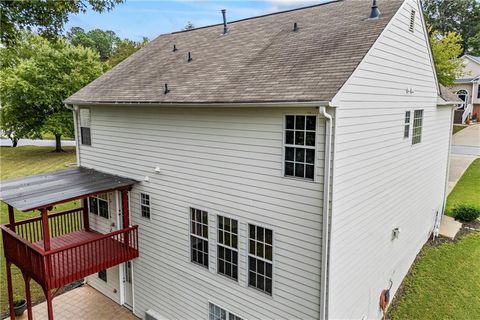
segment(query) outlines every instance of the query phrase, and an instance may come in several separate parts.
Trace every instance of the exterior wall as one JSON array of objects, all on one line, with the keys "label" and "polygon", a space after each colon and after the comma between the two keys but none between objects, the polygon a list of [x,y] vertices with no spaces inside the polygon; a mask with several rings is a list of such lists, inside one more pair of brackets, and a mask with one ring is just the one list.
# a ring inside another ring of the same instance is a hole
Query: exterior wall
[{"label": "exterior wall", "polygon": [[[389,280],[393,280],[392,298],[419,251],[427,240],[434,226],[437,212],[442,213],[447,167],[451,117],[451,108],[436,106],[437,90],[426,37],[416,1],[407,0],[351,77],[340,91],[333,103],[337,108],[337,117],[333,187],[329,290],[329,318],[336,319],[380,318],[379,299],[382,290],[389,287]],[[412,128],[409,138],[403,139],[405,111],[412,111],[410,124],[413,125],[413,111],[417,109],[424,109],[422,140],[421,144],[412,145]],[[408,31],[411,8],[417,10],[414,34]],[[401,229],[399,239],[392,239],[392,230],[397,227]],[[405,93],[408,87],[415,89],[413,94]]]},{"label": "exterior wall", "polygon": [[480,64],[473,61],[472,60],[472,59],[466,57],[462,57],[462,58],[464,62],[465,69],[464,70],[464,76],[467,77],[471,77],[475,76],[480,75]]},{"label": "exterior wall", "polygon": [[[313,319],[319,317],[320,262],[323,178],[324,120],[318,116],[316,174],[315,182],[283,177],[283,123],[285,114],[318,114],[315,108],[290,109],[274,108],[168,108],[129,106],[96,106],[91,108],[92,146],[80,146],[81,165],[143,181],[131,191],[131,223],[139,225],[140,257],[133,262],[134,313],[142,318],[148,308],[169,319],[195,319],[208,317],[208,303],[211,302],[243,318],[280,319]],[[248,222],[273,229],[274,235],[273,296],[267,295],[247,286],[247,236]],[[216,215],[224,215],[239,220],[239,281],[235,282],[216,273]],[[206,269],[190,262],[189,207],[206,210],[209,214],[209,252],[210,268]],[[142,218],[140,212],[140,192],[149,193],[151,203],[151,220]],[[160,174],[154,173],[156,167],[160,167]]]},{"label": "exterior wall", "polygon": [[[107,282],[106,282],[99,278],[97,274],[92,275],[86,278],[88,284],[108,297],[118,303],[120,302],[119,291],[120,282],[119,279],[119,266],[115,266],[107,270]],[[113,192],[108,194],[109,206],[109,219],[90,213],[89,214],[89,221],[91,229],[103,233],[108,233],[117,230],[117,209],[115,194]]]}]

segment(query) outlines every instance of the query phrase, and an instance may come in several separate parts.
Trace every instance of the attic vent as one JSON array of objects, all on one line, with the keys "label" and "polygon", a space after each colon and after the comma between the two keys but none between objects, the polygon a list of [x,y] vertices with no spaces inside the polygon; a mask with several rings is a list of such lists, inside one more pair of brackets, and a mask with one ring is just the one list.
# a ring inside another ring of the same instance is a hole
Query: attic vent
[{"label": "attic vent", "polygon": [[412,9],[411,12],[410,19],[409,30],[410,32],[414,32],[415,22],[416,11]]}]

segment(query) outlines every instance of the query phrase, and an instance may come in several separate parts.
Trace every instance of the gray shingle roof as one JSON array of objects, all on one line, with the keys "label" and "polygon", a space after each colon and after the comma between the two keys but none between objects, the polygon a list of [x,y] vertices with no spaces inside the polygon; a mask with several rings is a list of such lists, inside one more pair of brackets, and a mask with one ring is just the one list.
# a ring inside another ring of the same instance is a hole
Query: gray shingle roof
[{"label": "gray shingle roof", "polygon": [[[404,0],[381,1],[378,6],[382,13],[379,19],[373,20],[365,19],[370,15],[371,0],[344,0],[229,23],[229,34],[222,35],[223,28],[221,24],[193,30],[162,35],[102,76],[68,98],[65,102],[73,104],[92,103],[231,103],[322,101],[330,101],[353,72],[400,6]],[[164,83],[168,83],[170,93],[164,94]],[[187,63],[187,55],[190,50],[194,59]],[[293,23],[298,22],[299,31],[293,32]],[[174,43],[179,51],[173,52]]]}]

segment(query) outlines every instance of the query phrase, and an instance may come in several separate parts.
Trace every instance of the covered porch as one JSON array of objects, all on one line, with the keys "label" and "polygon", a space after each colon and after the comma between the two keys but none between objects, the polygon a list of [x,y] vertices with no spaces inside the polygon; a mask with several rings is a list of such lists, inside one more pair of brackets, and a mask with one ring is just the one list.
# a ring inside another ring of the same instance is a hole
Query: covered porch
[{"label": "covered porch", "polygon": [[[28,319],[32,319],[32,304],[30,294],[30,279],[35,280],[43,289],[47,301],[48,319],[53,320],[53,311],[52,298],[58,288],[92,274],[138,257],[138,226],[129,226],[129,205],[128,192],[137,181],[80,167],[73,169],[1,182],[0,199],[8,205],[9,223],[1,226],[6,262],[9,307],[11,320],[15,318],[13,311],[13,288],[10,265],[14,264],[21,270],[25,283]],[[115,231],[107,233],[100,233],[90,228],[89,218],[88,197],[117,190],[120,197],[121,219]],[[54,205],[71,201],[81,199],[82,206],[65,211],[49,213]],[[23,212],[39,210],[39,217],[19,221],[15,220],[14,208]]]}]

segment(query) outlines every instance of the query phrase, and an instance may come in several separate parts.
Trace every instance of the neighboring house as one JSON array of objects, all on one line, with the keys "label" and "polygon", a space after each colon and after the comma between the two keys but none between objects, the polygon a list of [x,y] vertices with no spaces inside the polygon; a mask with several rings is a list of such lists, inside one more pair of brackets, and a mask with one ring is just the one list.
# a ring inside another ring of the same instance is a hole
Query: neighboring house
[{"label": "neighboring house", "polygon": [[[336,1],[334,2],[161,36],[65,101],[75,116],[78,170],[28,178],[40,184],[14,196],[26,184],[24,179],[2,184],[2,200],[22,210],[42,208],[42,226],[48,236],[47,207],[73,198],[84,198],[78,233],[85,239],[71,255],[77,269],[60,268],[46,242],[60,243],[68,234],[39,243],[37,238],[24,245],[31,257],[42,257],[47,269],[32,273],[45,280],[46,294],[58,285],[56,271],[71,281],[85,275],[91,285],[143,319],[315,319],[380,318],[379,301],[382,290],[391,286],[392,298],[421,248],[438,226],[445,204],[453,100],[442,94],[437,82],[419,0],[380,1],[380,16],[370,19],[372,1]],[[22,231],[12,212],[9,226],[2,226],[6,247],[27,243],[14,234]],[[91,245],[99,236],[95,231],[101,232],[106,244]],[[23,262],[10,251],[6,260]],[[28,263],[20,267],[28,275]]]},{"label": "neighboring house", "polygon": [[452,92],[456,93],[459,98],[464,101],[455,112],[454,123],[464,123],[470,115],[470,117],[477,120],[480,115],[480,57],[468,55],[464,55],[462,58],[465,68],[461,78],[456,79],[454,84],[451,88]]}]

